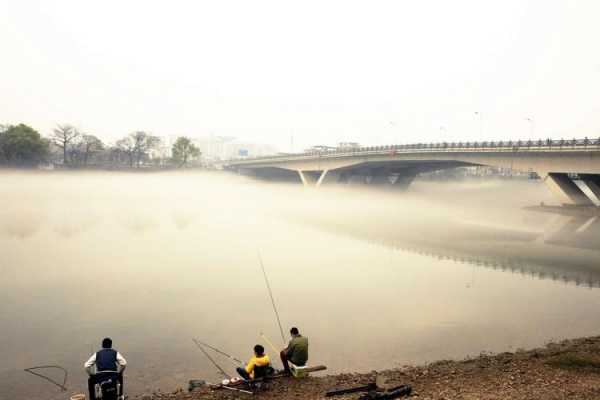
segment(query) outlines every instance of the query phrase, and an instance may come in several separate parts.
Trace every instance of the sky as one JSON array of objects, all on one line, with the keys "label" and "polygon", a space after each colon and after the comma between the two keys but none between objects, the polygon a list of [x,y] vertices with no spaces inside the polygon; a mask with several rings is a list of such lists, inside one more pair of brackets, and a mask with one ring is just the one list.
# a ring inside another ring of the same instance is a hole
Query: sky
[{"label": "sky", "polygon": [[242,141],[276,145],[281,151],[298,151],[312,145],[333,145],[344,140],[369,145],[454,141],[600,137],[600,53],[598,49],[600,0],[409,1],[285,0],[259,1],[72,1],[0,0],[0,123],[26,123],[48,136],[57,123],[69,123],[110,142],[138,129],[158,135],[233,136]]}]

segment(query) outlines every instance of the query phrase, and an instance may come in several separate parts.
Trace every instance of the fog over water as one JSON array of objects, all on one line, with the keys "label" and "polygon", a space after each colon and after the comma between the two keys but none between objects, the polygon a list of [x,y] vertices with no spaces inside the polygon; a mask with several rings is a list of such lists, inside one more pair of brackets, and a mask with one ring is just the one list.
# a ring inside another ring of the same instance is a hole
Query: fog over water
[{"label": "fog over water", "polygon": [[[0,398],[62,399],[66,396],[49,384],[21,370],[36,365],[57,364],[69,369],[69,391],[86,391],[83,363],[107,335],[129,361],[125,382],[130,394],[185,386],[190,379],[219,377],[190,340],[194,336],[246,360],[261,331],[280,346],[281,340],[260,269],[257,252],[261,252],[285,329],[295,325],[310,338],[310,364],[326,364],[329,372],[378,370],[446,358],[461,358],[485,351],[500,352],[541,345],[551,340],[597,334],[600,330],[600,320],[594,318],[600,305],[600,251],[593,245],[599,229],[594,221],[569,233],[562,229],[570,218],[522,210],[524,206],[556,202],[541,182],[505,181],[454,183],[417,182],[405,193],[348,188],[305,189],[298,185],[270,184],[226,173],[159,173],[155,174],[51,173],[44,174],[0,172],[0,327]],[[232,374],[234,366],[223,358],[215,357]]]}]

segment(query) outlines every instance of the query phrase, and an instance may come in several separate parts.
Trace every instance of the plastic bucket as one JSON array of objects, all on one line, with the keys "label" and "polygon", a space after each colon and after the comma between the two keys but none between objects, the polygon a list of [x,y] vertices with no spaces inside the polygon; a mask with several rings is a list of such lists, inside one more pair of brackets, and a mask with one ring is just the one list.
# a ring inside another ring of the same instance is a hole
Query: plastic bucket
[{"label": "plastic bucket", "polygon": [[294,378],[303,378],[307,376],[308,376],[308,372],[306,371],[307,367],[305,366],[296,366],[290,363],[290,370]]}]

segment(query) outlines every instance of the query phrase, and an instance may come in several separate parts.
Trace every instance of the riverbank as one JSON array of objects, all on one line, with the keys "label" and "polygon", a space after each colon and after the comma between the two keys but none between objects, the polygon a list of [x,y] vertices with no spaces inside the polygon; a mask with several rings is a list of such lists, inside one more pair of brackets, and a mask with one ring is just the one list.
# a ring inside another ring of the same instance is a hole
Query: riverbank
[{"label": "riverbank", "polygon": [[[364,385],[374,381],[378,375],[384,377],[390,385],[410,384],[413,389],[413,396],[422,399],[509,399],[513,400],[532,399],[600,399],[600,336],[570,340],[550,344],[543,348],[492,355],[483,354],[478,357],[459,361],[440,361],[422,366],[409,366],[399,369],[359,374],[344,374],[319,377],[315,376],[302,380],[283,378],[273,381],[269,390],[260,393],[257,397],[264,399],[320,399],[328,390]],[[215,400],[251,397],[241,393],[222,390],[209,390],[197,389],[190,393],[182,390],[172,393],[153,393],[151,399],[194,400]],[[359,393],[333,397],[333,399],[358,399]]]}]

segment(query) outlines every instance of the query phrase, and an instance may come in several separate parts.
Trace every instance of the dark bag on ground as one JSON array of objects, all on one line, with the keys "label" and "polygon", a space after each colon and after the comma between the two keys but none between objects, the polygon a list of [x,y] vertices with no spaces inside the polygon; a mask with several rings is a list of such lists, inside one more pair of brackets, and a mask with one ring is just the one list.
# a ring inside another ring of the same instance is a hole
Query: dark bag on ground
[{"label": "dark bag on ground", "polygon": [[412,387],[409,385],[402,385],[394,388],[387,392],[379,392],[373,391],[363,396],[359,397],[359,400],[387,400],[396,399],[401,397],[410,396],[412,392]]}]

